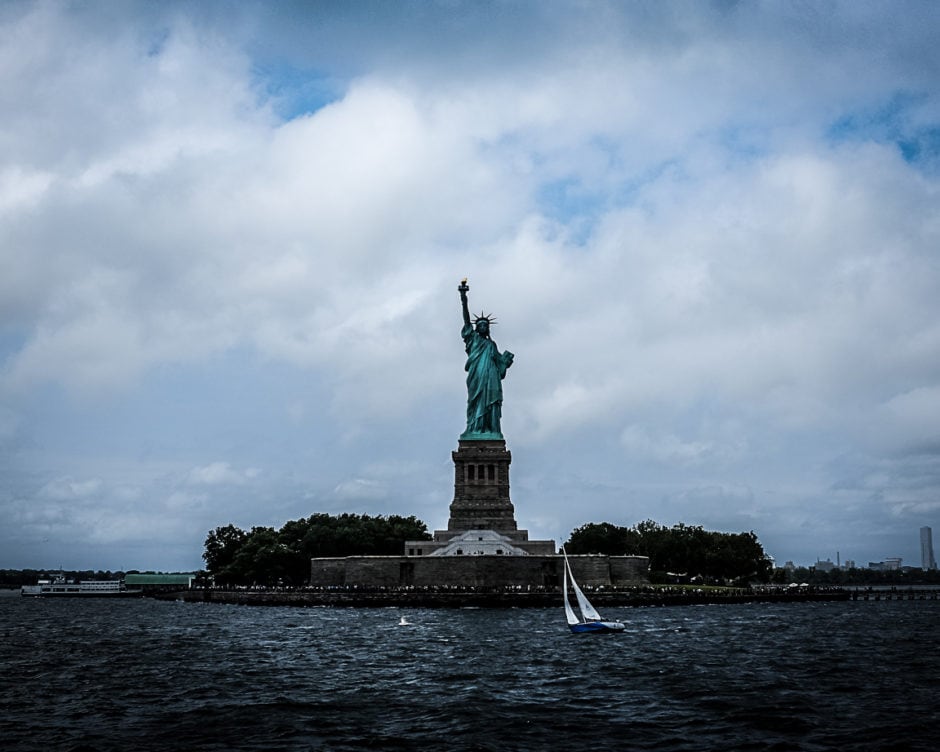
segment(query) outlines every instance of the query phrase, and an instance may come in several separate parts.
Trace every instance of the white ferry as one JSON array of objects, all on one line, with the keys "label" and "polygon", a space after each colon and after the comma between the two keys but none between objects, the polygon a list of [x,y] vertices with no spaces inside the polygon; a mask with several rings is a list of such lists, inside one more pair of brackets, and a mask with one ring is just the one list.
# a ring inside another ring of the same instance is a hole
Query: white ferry
[{"label": "white ferry", "polygon": [[21,596],[64,596],[87,597],[128,597],[142,595],[142,589],[127,589],[122,580],[86,580],[78,582],[68,581],[62,578],[51,580],[40,580],[38,585],[24,585],[21,589]]}]

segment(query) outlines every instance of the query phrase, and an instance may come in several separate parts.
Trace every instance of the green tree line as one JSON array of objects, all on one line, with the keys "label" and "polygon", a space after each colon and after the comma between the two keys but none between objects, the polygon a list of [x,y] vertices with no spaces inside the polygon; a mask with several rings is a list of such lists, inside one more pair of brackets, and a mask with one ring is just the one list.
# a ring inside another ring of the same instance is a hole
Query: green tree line
[{"label": "green tree line", "polygon": [[586,524],[574,530],[565,546],[568,553],[577,554],[640,555],[649,557],[651,580],[663,582],[685,577],[712,583],[730,583],[767,582],[771,576],[772,565],[754,532],[728,533],[708,531],[699,526],[688,526],[681,523],[669,528],[649,519],[632,527],[623,527],[607,522]]},{"label": "green tree line", "polygon": [[207,570],[220,585],[304,585],[310,580],[310,558],[364,555],[402,555],[405,540],[430,540],[430,536],[425,523],[412,516],[372,516],[345,513],[337,516],[319,513],[303,519],[288,521],[278,531],[271,527],[253,527],[249,532],[230,524],[211,531],[206,538],[203,556]]}]

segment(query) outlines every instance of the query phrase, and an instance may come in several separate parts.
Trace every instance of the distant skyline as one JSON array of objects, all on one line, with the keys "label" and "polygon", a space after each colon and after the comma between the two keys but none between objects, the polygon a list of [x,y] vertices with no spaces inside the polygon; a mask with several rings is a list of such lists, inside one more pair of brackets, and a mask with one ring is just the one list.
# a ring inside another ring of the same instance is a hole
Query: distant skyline
[{"label": "distant skyline", "polygon": [[559,543],[584,522],[687,524],[725,532],[754,531],[778,564],[841,556],[861,565],[891,557],[920,562],[919,528],[940,526],[940,205],[940,5],[928,2],[726,3],[518,2],[12,2],[0,7],[0,568],[199,569],[205,535],[218,525],[273,526],[318,512],[417,515],[431,530],[445,527],[453,491],[451,453],[464,426],[465,395],[458,281],[468,276],[470,309],[495,314],[494,340],[516,356],[504,383],[503,430],[512,454],[512,498],[520,527]]},{"label": "distant skyline", "polygon": [[933,570],[937,569],[937,565],[934,553],[932,537],[932,528],[928,526],[920,527],[921,568],[925,570]]}]

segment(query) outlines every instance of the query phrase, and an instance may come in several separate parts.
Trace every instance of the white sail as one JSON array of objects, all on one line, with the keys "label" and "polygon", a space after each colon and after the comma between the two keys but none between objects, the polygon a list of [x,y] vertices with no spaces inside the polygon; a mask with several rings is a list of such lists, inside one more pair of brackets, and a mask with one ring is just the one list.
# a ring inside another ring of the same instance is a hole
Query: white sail
[{"label": "white sail", "polygon": [[[573,588],[576,596],[583,620],[601,621],[602,617],[591,604],[578,585],[570,568],[566,552],[562,547],[565,560],[566,574],[570,574]],[[565,586],[565,592],[566,614],[571,611],[567,599],[567,586]],[[578,623],[575,616],[575,621],[571,621],[573,613],[568,615],[569,624]]]},{"label": "white sail", "polygon": [[603,619],[584,594],[579,587],[572,574],[572,584],[578,603],[580,609],[585,620],[595,621],[600,621]]},{"label": "white sail", "polygon": [[563,571],[563,586],[564,606],[568,624],[571,625],[579,623],[579,619],[571,607],[568,597],[568,572],[567,557],[565,563],[565,567]]}]

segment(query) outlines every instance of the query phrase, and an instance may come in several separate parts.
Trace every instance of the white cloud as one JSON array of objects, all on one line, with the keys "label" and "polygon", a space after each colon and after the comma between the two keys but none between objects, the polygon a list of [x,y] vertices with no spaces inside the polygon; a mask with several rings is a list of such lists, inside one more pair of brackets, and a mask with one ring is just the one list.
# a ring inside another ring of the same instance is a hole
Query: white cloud
[{"label": "white cloud", "polygon": [[359,478],[352,478],[344,481],[336,486],[334,490],[335,495],[342,500],[351,501],[374,501],[388,497],[387,489],[379,482],[374,480]]},{"label": "white cloud", "polygon": [[715,441],[686,441],[672,434],[653,433],[643,426],[631,425],[622,430],[620,438],[625,452],[634,459],[647,458],[660,463],[672,463],[680,465],[700,464],[706,462],[721,462],[736,458],[742,454],[742,446],[724,446]]},{"label": "white cloud", "polygon": [[77,499],[84,499],[98,494],[101,490],[103,485],[101,479],[95,478],[79,480],[68,477],[54,479],[44,485],[38,493],[40,497],[57,501],[63,501]]},{"label": "white cloud", "polygon": [[188,480],[191,484],[212,486],[219,485],[242,485],[255,478],[261,473],[257,468],[247,468],[243,470],[233,469],[228,462],[216,461],[208,465],[194,468],[188,473]]},{"label": "white cloud", "polygon": [[168,511],[173,514],[189,511],[195,508],[203,507],[209,498],[207,494],[194,494],[181,491],[175,491],[169,495],[164,503]]},{"label": "white cloud", "polygon": [[[0,106],[7,115],[0,144],[0,314],[0,437],[11,450],[6,498],[46,504],[36,517],[60,518],[65,500],[103,497],[96,514],[148,508],[154,498],[209,525],[267,510],[295,513],[278,494],[310,494],[312,506],[359,500],[390,505],[447,493],[384,467],[426,467],[427,437],[454,436],[462,427],[462,348],[456,282],[469,275],[471,307],[497,313],[496,342],[517,355],[505,385],[504,420],[523,474],[554,473],[561,444],[580,479],[604,478],[584,507],[611,517],[665,500],[677,520],[742,503],[742,521],[775,509],[782,529],[836,530],[839,511],[819,502],[836,486],[873,521],[890,509],[912,524],[935,513],[929,500],[940,482],[934,461],[940,327],[936,145],[938,56],[929,36],[937,11],[918,7],[901,17],[872,5],[635,9],[617,6],[515,6],[495,33],[469,10],[459,30],[444,10],[427,10],[439,22],[433,37],[417,24],[325,21],[323,29],[238,7],[223,25],[215,10],[128,6],[109,14],[39,3],[0,10]],[[263,74],[284,65],[330,77],[328,103],[286,122],[273,114],[292,95],[291,80],[265,81]],[[534,516],[559,521],[566,503],[549,483]],[[157,442],[132,406],[140,403],[174,426]],[[69,427],[41,407],[63,389]],[[221,374],[212,369],[234,351],[246,372]],[[912,488],[903,483],[911,453],[925,457]],[[191,489],[225,485],[231,506]],[[166,464],[160,473],[134,465],[152,451]],[[695,495],[699,489],[753,489],[747,504],[728,492]],[[221,378],[237,392],[205,387],[209,378]],[[907,143],[923,144],[921,157],[904,156]]]}]

